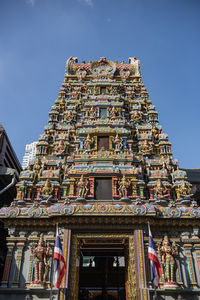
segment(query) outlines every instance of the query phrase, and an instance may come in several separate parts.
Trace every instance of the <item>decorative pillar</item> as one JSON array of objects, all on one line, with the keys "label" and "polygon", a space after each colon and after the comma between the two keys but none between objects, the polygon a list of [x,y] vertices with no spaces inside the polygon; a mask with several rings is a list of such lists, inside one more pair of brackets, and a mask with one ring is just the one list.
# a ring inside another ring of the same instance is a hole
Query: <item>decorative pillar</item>
[{"label": "decorative pillar", "polygon": [[130,237],[129,235],[128,244],[127,262],[126,265],[126,281],[125,285],[126,291],[126,300],[138,300],[137,289],[137,281],[136,262],[135,243],[134,235],[133,233]]},{"label": "decorative pillar", "polygon": [[190,281],[189,283],[190,287],[195,288],[197,288],[196,274],[195,273],[193,261],[192,252],[192,244],[187,244],[183,245],[185,251],[187,268]]},{"label": "decorative pillar", "polygon": [[20,286],[20,277],[22,262],[23,255],[23,251],[25,244],[25,242],[26,238],[18,238],[22,241],[16,243],[17,249],[17,253],[16,258],[15,269],[13,277],[12,287],[16,287],[15,288]]},{"label": "decorative pillar", "polygon": [[32,281],[33,264],[34,256],[32,253],[30,257],[29,266],[28,277],[26,283],[26,287],[28,287],[29,286],[31,281]]},{"label": "decorative pillar", "polygon": [[89,177],[89,192],[87,197],[92,198],[94,198],[94,177]]},{"label": "decorative pillar", "polygon": [[75,178],[70,178],[70,185],[69,192],[69,196],[74,196],[74,190]]},{"label": "decorative pillar", "polygon": [[126,150],[127,148],[127,137],[122,137],[123,141],[123,149]]},{"label": "decorative pillar", "polygon": [[117,192],[117,184],[118,180],[117,177],[113,177],[112,180],[113,181],[112,188],[112,193],[113,199],[115,197],[119,197],[118,193]]},{"label": "decorative pillar", "polygon": [[1,287],[8,287],[10,271],[13,257],[13,251],[15,246],[15,242],[14,241],[10,241],[9,242],[10,238],[7,238],[7,244],[8,250],[5,263],[4,268],[3,276],[1,284]]},{"label": "decorative pillar", "polygon": [[170,189],[167,189],[167,192],[168,196],[167,197],[170,202]]},{"label": "decorative pillar", "polygon": [[84,137],[80,137],[79,140],[80,138],[80,145],[79,150],[83,150],[84,141]]},{"label": "decorative pillar", "polygon": [[54,200],[57,200],[58,194],[58,188],[57,186],[54,190]]},{"label": "decorative pillar", "polygon": [[135,234],[135,239],[136,243],[135,243],[137,254],[137,271],[138,275],[139,291],[139,295],[138,300],[140,299],[143,300],[147,300],[149,299],[148,294],[148,290],[146,278],[145,260],[144,251],[144,250],[143,231],[144,230],[135,230],[134,236]]},{"label": "decorative pillar", "polygon": [[140,196],[140,197],[144,197],[144,186],[139,186]]},{"label": "decorative pillar", "polygon": [[37,189],[37,195],[36,200],[40,200],[40,192],[41,188],[39,186]]},{"label": "decorative pillar", "polygon": [[198,284],[200,287],[200,245],[198,244],[196,244],[192,247],[194,247],[196,256],[196,266],[197,278]]},{"label": "decorative pillar", "polygon": [[133,197],[137,197],[137,180],[138,179],[135,178],[131,179],[132,189],[132,195]]},{"label": "decorative pillar", "polygon": [[176,272],[176,279],[177,283],[181,286],[183,286],[183,282],[182,278],[181,269],[180,262],[178,258],[175,258],[175,262],[177,267]]},{"label": "decorative pillar", "polygon": [[153,200],[154,199],[153,192],[153,188],[149,188],[150,196],[150,200]]},{"label": "decorative pillar", "polygon": [[76,235],[72,235],[71,244],[70,256],[69,269],[70,269],[69,276],[69,282],[68,287],[66,291],[65,299],[63,300],[69,300],[67,299],[74,300],[78,300],[78,296],[79,288],[78,290],[79,280],[79,274],[80,254],[80,245],[78,239]]},{"label": "decorative pillar", "polygon": [[63,197],[67,197],[67,194],[68,186],[63,186]]},{"label": "decorative pillar", "polygon": [[71,230],[69,229],[65,229],[64,232],[63,246],[64,252],[64,256],[66,264],[66,272],[61,283],[60,298],[60,300],[67,300],[66,295],[65,297],[66,291],[67,287],[68,289],[69,270],[70,253],[71,241]]}]

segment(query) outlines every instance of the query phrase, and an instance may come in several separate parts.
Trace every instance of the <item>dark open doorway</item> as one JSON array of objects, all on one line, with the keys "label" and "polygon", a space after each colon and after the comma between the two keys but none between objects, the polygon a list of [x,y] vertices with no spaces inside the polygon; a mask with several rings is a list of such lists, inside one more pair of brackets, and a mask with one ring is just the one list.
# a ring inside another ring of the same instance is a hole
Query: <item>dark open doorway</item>
[{"label": "dark open doorway", "polygon": [[112,178],[95,178],[95,200],[112,200]]},{"label": "dark open doorway", "polygon": [[108,152],[109,148],[109,137],[107,136],[99,136],[97,139],[97,147],[98,151],[103,150],[107,150]]},{"label": "dark open doorway", "polygon": [[85,248],[86,249],[82,249],[80,255],[80,263],[79,286],[79,300],[126,300],[125,291],[125,260],[124,249],[120,249],[120,247],[113,246],[108,240],[108,244],[104,242],[98,249],[98,245],[94,245],[93,250],[91,246],[87,248],[87,244]]}]

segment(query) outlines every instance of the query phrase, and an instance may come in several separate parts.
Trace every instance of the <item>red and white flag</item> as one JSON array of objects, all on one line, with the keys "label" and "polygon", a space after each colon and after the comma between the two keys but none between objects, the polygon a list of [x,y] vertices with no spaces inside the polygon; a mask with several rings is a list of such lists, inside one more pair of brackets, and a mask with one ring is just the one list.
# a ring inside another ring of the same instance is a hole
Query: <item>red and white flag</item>
[{"label": "red and white flag", "polygon": [[55,284],[56,288],[59,288],[61,284],[64,274],[65,276],[66,270],[66,265],[63,253],[63,251],[60,238],[58,233],[58,229],[57,227],[56,234],[56,238],[54,250],[54,256],[53,254],[54,259],[55,275]]},{"label": "red and white flag", "polygon": [[148,253],[148,257],[150,260],[150,264],[151,280],[153,283],[155,287],[157,287],[159,286],[159,282],[160,276],[162,273],[162,272],[159,260],[157,255],[155,246],[151,232],[149,224],[148,223],[149,233],[149,238]]}]

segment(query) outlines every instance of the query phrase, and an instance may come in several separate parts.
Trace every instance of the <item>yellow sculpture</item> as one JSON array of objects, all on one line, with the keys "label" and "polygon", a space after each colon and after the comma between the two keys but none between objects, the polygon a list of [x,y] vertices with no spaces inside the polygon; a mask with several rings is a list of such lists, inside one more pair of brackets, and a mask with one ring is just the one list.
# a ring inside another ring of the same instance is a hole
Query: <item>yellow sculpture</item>
[{"label": "yellow sculpture", "polygon": [[87,184],[88,186],[88,180],[86,179],[84,179],[83,174],[77,184],[78,188],[78,198],[85,198],[87,194],[88,190]]},{"label": "yellow sculpture", "polygon": [[181,184],[179,184],[176,190],[177,196],[178,199],[182,197],[188,197],[192,196],[191,191],[191,184],[187,183],[184,181],[182,181]]},{"label": "yellow sculpture", "polygon": [[152,152],[153,148],[152,143],[147,140],[145,140],[140,144],[140,148],[143,155],[150,155]]},{"label": "yellow sculpture", "polygon": [[93,138],[90,138],[90,135],[88,134],[84,142],[84,149],[88,151],[91,149],[91,143],[93,142]]},{"label": "yellow sculpture", "polygon": [[130,185],[131,181],[130,183],[130,180],[127,180],[124,174],[120,182],[119,183],[119,189],[118,187],[120,197],[123,198],[128,198],[127,194],[127,190]]},{"label": "yellow sculpture", "polygon": [[52,194],[54,189],[54,188],[49,179],[48,178],[45,182],[45,183],[41,191],[42,195],[47,199],[48,202],[48,200]]}]

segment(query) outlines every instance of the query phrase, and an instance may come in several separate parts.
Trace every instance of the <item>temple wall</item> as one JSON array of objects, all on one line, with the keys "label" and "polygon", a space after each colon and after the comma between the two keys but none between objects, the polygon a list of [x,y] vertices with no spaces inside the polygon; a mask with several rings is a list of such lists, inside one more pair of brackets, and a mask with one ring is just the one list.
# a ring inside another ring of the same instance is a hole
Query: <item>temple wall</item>
[{"label": "temple wall", "polygon": [[[50,241],[52,250],[54,245],[55,233],[49,231],[40,231],[34,232],[28,231],[23,233],[23,244],[22,251],[19,249],[20,231],[17,230],[8,237],[8,247],[15,245],[12,252],[12,260],[10,260],[10,269],[8,277],[8,281],[2,281],[0,292],[0,299],[18,300],[19,299],[49,299],[51,292],[56,298],[57,292],[56,288],[51,289],[50,281],[45,284],[44,288],[31,286],[31,280],[33,280],[33,256],[31,252],[31,246],[38,241],[41,233],[44,233],[44,241]],[[197,300],[200,299],[199,257],[199,249],[200,243],[198,234],[200,233],[195,229],[183,228],[177,232],[165,230],[156,231],[156,227],[152,227],[154,241],[157,247],[162,241],[164,236],[168,235],[170,242],[174,242],[179,246],[178,255],[176,255],[176,281],[178,284],[178,288],[165,288],[163,284],[163,276],[160,281],[160,288],[157,293],[158,299],[166,300],[185,299],[193,299]],[[148,237],[147,231],[146,226],[140,226],[140,230],[134,230],[137,227],[126,229],[135,239],[134,250],[138,258],[137,266],[134,266],[137,274],[139,293],[135,299],[153,299],[153,289],[151,289],[148,265],[149,261],[147,257]],[[112,228],[106,228],[101,236],[112,236]],[[51,264],[50,276],[51,282],[53,279],[53,269]],[[77,230],[72,231],[72,237],[78,234]],[[123,237],[123,226],[118,234]],[[82,234],[89,234],[88,230],[82,231]],[[74,247],[71,251],[71,257],[73,255]],[[16,265],[21,266],[20,272]],[[73,300],[70,295],[68,299]],[[74,279],[69,275],[70,280]],[[76,262],[78,257],[74,257]],[[117,235],[114,232],[113,236]],[[5,268],[9,267],[6,264]],[[5,289],[6,285],[9,288]]]}]

